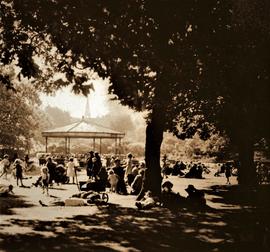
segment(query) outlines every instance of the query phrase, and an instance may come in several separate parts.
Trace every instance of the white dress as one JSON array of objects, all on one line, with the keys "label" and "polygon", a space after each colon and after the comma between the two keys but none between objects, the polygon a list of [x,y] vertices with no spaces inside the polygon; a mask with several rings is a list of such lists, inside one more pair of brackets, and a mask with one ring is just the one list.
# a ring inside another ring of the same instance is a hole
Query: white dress
[{"label": "white dress", "polygon": [[75,163],[70,161],[70,162],[67,163],[67,176],[70,177],[75,177]]}]

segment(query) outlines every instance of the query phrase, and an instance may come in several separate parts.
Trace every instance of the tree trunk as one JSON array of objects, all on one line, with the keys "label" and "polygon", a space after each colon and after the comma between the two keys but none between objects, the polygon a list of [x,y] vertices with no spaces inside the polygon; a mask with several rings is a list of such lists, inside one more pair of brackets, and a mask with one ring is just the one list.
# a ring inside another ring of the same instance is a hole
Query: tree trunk
[{"label": "tree trunk", "polygon": [[244,187],[252,187],[257,185],[257,178],[254,161],[254,150],[253,141],[248,137],[250,136],[246,135],[240,140],[238,148],[239,148],[239,157],[240,165],[238,173],[238,184]]},{"label": "tree trunk", "polygon": [[142,198],[145,191],[151,190],[152,194],[156,196],[160,196],[161,192],[161,182],[162,182],[160,162],[160,150],[163,138],[164,124],[164,120],[162,115],[154,108],[152,112],[152,116],[146,127],[146,134],[145,155],[145,159],[147,170],[146,168],[145,177],[142,190],[138,197],[138,200]]}]

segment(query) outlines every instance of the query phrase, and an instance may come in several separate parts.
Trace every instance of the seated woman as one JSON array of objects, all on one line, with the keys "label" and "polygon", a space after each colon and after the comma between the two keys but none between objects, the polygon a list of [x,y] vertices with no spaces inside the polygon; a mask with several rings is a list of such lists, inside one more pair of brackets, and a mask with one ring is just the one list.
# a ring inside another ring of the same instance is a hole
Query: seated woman
[{"label": "seated woman", "polygon": [[142,187],[144,174],[144,170],[141,169],[139,172],[139,173],[135,178],[131,185],[132,190],[131,193],[133,195],[138,195],[140,192]]},{"label": "seated woman", "polygon": [[107,180],[108,175],[105,167],[102,167],[99,172],[97,176],[96,174],[96,179],[94,180],[90,180],[86,182],[86,183],[81,186],[81,190],[84,191],[90,191],[90,190],[98,192],[106,190]]}]

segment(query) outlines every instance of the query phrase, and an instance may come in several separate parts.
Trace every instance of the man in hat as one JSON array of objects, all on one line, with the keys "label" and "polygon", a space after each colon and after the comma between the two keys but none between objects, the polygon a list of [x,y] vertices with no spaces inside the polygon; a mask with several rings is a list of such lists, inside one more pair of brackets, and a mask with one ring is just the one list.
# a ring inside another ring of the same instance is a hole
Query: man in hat
[{"label": "man in hat", "polygon": [[187,198],[193,207],[194,206],[204,206],[206,205],[206,201],[204,196],[204,192],[195,188],[193,185],[188,185],[188,186],[185,190],[188,194]]},{"label": "man in hat", "polygon": [[1,173],[0,178],[4,175],[5,175],[6,180],[7,178],[7,176],[10,165],[9,156],[6,154],[5,154],[2,161],[1,160],[0,167],[2,167],[2,175]]},{"label": "man in hat", "polygon": [[171,208],[176,208],[181,206],[185,203],[186,199],[179,194],[172,191],[173,185],[170,181],[165,181],[162,185],[162,191],[161,198],[162,204],[164,207]]}]

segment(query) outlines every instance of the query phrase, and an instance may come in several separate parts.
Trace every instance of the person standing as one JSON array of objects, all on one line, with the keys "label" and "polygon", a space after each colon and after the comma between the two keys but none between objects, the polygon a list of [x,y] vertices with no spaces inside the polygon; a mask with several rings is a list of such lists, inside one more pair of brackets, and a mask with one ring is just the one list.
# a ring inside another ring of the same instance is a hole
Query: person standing
[{"label": "person standing", "polygon": [[118,175],[119,179],[117,185],[117,193],[120,193],[124,195],[127,195],[127,191],[126,186],[124,179],[125,172],[123,167],[121,165],[120,159],[116,158],[118,159],[115,159],[115,166],[112,168],[115,174]]},{"label": "person standing", "polygon": [[132,181],[133,183],[134,178],[132,174],[132,170],[133,166],[132,161],[133,156],[130,152],[127,156],[128,157],[126,166],[125,175],[125,179],[128,183],[128,185],[131,185]]},{"label": "person standing", "polygon": [[22,187],[24,186],[22,181],[23,175],[23,169],[19,159],[16,159],[15,162],[15,172],[17,184],[18,187],[19,184],[19,180]]},{"label": "person standing", "polygon": [[5,154],[2,161],[1,160],[0,166],[2,166],[2,175],[1,173],[0,178],[4,175],[5,175],[6,180],[7,178],[7,176],[10,165],[9,156],[6,154]]},{"label": "person standing", "polygon": [[101,157],[100,157],[98,152],[95,152],[94,157],[92,160],[93,164],[92,165],[92,175],[96,181],[97,179],[98,181],[98,175],[102,167],[102,164]]},{"label": "person standing", "polygon": [[89,179],[93,176],[92,172],[93,164],[94,153],[95,152],[91,151],[89,152],[89,156],[87,160],[87,165],[86,169],[87,175]]},{"label": "person standing", "polygon": [[75,184],[75,166],[74,159],[72,158],[70,158],[68,163],[67,164],[67,175],[69,178],[71,182],[71,178],[72,179],[72,183]]},{"label": "person standing", "polygon": [[49,186],[50,176],[48,168],[45,166],[44,165],[41,169],[41,181],[43,193],[44,195],[46,189],[47,196],[49,196]]},{"label": "person standing", "polygon": [[230,181],[230,179],[232,171],[232,170],[231,166],[228,162],[225,167],[225,175],[227,180],[226,184],[231,184]]},{"label": "person standing", "polygon": [[55,180],[55,176],[56,162],[55,164],[50,156],[47,160],[47,164],[46,165],[48,169],[50,176],[49,184],[52,185],[53,180]]}]

